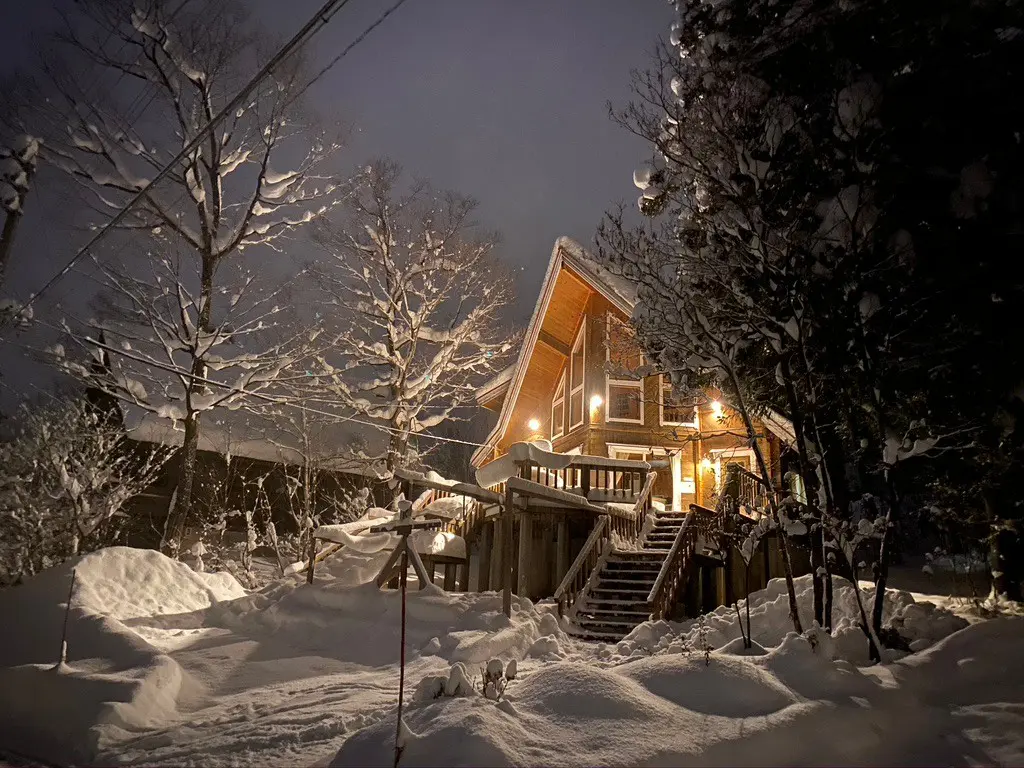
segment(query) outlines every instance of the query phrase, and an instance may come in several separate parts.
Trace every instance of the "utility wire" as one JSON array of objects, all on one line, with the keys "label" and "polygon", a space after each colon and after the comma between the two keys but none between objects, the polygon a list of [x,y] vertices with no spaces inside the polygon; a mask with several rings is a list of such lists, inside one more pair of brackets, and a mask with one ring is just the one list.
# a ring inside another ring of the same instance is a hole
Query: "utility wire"
[{"label": "utility wire", "polygon": [[[21,311],[27,310],[37,299],[57,282],[91,249],[126,217],[137,203],[147,196],[154,187],[174,170],[179,162],[188,156],[226,116],[234,112],[265,77],[269,74],[297,49],[327,24],[350,0],[329,0],[252,78],[178,153],[106,223],[96,233],[85,245],[81,247],[57,274],[48,281],[22,305]],[[401,1],[388,10],[370,29],[375,27],[405,0]],[[358,40],[365,37],[365,32]]]},{"label": "utility wire", "polygon": [[[391,434],[403,434],[401,430],[378,423],[362,420],[352,416],[343,416],[271,395],[247,390],[243,388],[210,379],[180,367],[151,360],[135,355],[128,351],[116,348],[98,340],[86,337],[86,343],[109,352],[134,361],[205,385],[218,387],[233,393],[275,404],[297,408],[307,413],[329,417],[337,423],[351,423],[369,427]],[[438,441],[477,447],[489,447],[480,443],[436,435],[425,432],[415,432],[410,435],[417,438],[424,437]]]}]

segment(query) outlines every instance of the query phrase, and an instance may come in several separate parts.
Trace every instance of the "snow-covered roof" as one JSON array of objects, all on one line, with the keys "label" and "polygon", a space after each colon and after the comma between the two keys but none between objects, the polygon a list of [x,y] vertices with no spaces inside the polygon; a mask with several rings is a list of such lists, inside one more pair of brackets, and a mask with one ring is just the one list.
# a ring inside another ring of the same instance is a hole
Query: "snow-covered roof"
[{"label": "snow-covered roof", "polygon": [[[283,464],[302,464],[303,458],[299,451],[261,435],[255,435],[236,425],[226,428],[220,425],[204,423],[200,432],[198,450]],[[162,444],[170,446],[179,446],[183,443],[184,431],[174,429],[167,421],[146,416],[137,426],[128,430],[128,436],[136,441]],[[377,477],[378,473],[364,461],[349,456],[337,456],[322,462],[321,466],[332,471],[369,477]]]},{"label": "snow-covered roof", "polygon": [[476,393],[476,398],[479,403],[488,400],[499,390],[510,382],[516,369],[516,364],[513,363],[498,373],[478,387]]},{"label": "snow-covered roof", "polygon": [[612,273],[597,261],[581,246],[571,238],[563,236],[556,241],[556,250],[562,249],[564,262],[583,277],[592,285],[629,314],[637,301],[637,289],[635,283]]}]

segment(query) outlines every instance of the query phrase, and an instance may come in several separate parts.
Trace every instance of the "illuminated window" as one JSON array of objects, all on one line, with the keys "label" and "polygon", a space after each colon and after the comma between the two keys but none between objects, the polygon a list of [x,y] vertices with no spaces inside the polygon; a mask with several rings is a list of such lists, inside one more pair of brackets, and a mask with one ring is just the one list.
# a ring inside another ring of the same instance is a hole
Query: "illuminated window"
[{"label": "illuminated window", "polygon": [[642,424],[644,420],[643,403],[643,378],[639,372],[644,364],[643,356],[636,342],[635,335],[630,327],[610,314],[607,317],[606,352],[606,368],[608,373],[606,383],[607,420]]},{"label": "illuminated window", "polygon": [[563,370],[560,376],[553,395],[551,414],[551,435],[552,439],[561,436],[564,432],[564,412],[565,390],[565,371]]},{"label": "illuminated window", "polygon": [[671,383],[665,376],[661,375],[660,423],[664,425],[679,426],[698,428],[696,407],[692,404],[685,403],[681,399],[674,396]]},{"label": "illuminated window", "polygon": [[586,324],[585,317],[577,336],[573,344],[570,361],[570,394],[569,398],[570,430],[583,424],[585,420],[584,397],[585,366],[586,362],[585,345],[585,328]]}]

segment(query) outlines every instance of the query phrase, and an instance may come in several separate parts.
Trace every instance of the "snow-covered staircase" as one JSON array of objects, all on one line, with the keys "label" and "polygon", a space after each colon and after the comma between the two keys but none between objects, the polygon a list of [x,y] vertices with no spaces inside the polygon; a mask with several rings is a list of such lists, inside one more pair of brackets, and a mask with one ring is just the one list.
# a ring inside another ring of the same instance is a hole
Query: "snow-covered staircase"
[{"label": "snow-covered staircase", "polygon": [[[634,551],[614,550],[603,559],[576,603],[570,632],[581,639],[611,642],[619,641],[639,624],[650,619],[655,608],[650,599],[660,573],[685,522],[688,513],[677,511],[656,512],[653,525],[642,538],[640,550]],[[717,557],[719,552],[705,550],[702,554]],[[692,534],[695,540],[698,533],[694,530]]]}]

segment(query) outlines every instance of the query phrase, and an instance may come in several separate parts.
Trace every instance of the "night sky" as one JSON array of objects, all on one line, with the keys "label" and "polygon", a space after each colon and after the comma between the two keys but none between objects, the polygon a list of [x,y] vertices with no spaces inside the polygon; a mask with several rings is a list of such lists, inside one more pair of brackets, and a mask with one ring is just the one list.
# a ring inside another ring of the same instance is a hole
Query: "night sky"
[{"label": "night sky", "polygon": [[[518,284],[514,321],[524,323],[533,307],[543,270],[556,237],[565,233],[589,245],[603,212],[622,200],[633,206],[636,194],[630,172],[650,154],[646,146],[607,118],[606,101],[622,106],[629,98],[630,69],[645,66],[657,37],[667,35],[673,14],[666,0],[410,0],[318,83],[309,98],[322,119],[341,121],[354,127],[342,162],[354,167],[383,154],[400,162],[410,174],[479,199],[479,224],[503,233],[500,255],[515,271]],[[22,296],[49,278],[84,235],[42,214],[49,195],[41,189],[29,209],[9,267],[4,293]],[[9,77],[17,68],[32,66],[35,42],[57,19],[51,2],[0,2],[0,76]],[[314,60],[324,62],[365,28],[387,5],[381,1],[353,0],[315,37]],[[291,36],[323,0],[256,0],[255,12],[277,36]],[[91,290],[88,282],[74,276],[53,295],[65,301],[79,301]]]}]

